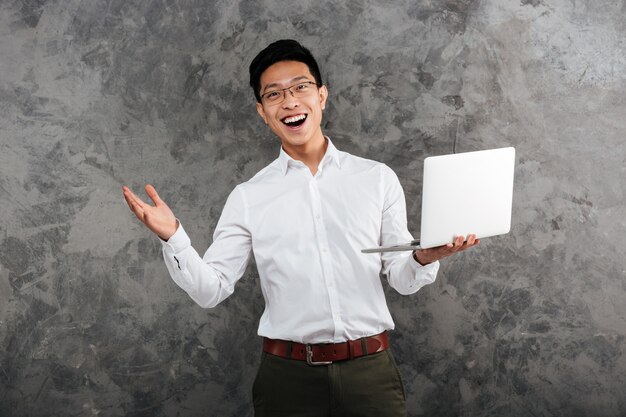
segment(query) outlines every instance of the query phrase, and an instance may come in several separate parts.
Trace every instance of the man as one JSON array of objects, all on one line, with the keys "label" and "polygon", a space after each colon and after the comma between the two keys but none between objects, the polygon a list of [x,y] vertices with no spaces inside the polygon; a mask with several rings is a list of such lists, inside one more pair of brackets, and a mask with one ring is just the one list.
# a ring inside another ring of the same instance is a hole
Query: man
[{"label": "man", "polygon": [[292,40],[279,40],[260,52],[250,65],[250,82],[257,100],[256,107],[260,116],[281,141],[280,156],[248,181],[237,186],[228,198],[214,233],[214,240],[202,259],[192,247],[183,227],[150,184],[145,188],[155,205],[146,204],[124,186],[123,193],[130,208],[145,225],[162,239],[164,261],[173,280],[202,307],[213,307],[233,293],[235,284],[242,275],[252,253],[255,257],[266,307],[261,317],[258,332],[264,338],[261,364],[253,385],[253,400],[256,417],[341,416],[406,416],[406,408],[402,381],[388,346],[387,331],[395,328],[385,300],[379,273],[383,273],[392,287],[402,294],[410,294],[435,280],[439,265],[438,260],[478,244],[474,235],[456,237],[455,242],[441,247],[405,253],[361,254],[362,248],[413,240],[407,229],[405,198],[398,179],[387,165],[340,152],[321,131],[321,122],[328,95],[317,64],[309,50]]}]

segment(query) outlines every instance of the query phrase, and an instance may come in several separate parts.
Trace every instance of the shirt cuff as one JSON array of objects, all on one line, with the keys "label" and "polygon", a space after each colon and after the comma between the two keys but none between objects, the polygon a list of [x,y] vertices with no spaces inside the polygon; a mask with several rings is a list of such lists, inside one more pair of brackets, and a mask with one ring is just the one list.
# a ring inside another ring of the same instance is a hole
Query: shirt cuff
[{"label": "shirt cuff", "polygon": [[174,253],[178,253],[184,250],[191,245],[190,239],[183,227],[181,222],[177,218],[178,227],[175,233],[166,241],[160,238],[159,238],[161,242],[163,247],[170,250]]},{"label": "shirt cuff", "polygon": [[435,261],[425,265],[423,265],[417,261],[412,251],[409,262],[411,266],[412,266],[414,270],[423,269],[428,269],[432,270],[435,266],[439,267],[439,261]]}]

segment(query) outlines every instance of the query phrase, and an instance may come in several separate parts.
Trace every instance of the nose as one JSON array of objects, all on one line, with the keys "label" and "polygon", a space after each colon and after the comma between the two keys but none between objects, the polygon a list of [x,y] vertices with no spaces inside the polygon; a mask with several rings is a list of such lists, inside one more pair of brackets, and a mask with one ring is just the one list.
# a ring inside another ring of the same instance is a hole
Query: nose
[{"label": "nose", "polygon": [[296,98],[291,90],[286,90],[285,92],[285,96],[281,105],[285,108],[293,108],[299,106],[299,100]]}]

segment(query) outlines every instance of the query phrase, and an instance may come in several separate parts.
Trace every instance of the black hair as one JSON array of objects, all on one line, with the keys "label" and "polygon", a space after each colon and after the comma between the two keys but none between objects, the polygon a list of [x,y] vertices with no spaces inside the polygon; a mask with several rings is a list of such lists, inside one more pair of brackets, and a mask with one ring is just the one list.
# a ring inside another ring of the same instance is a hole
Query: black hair
[{"label": "black hair", "polygon": [[307,65],[316,82],[319,86],[323,85],[318,65],[315,59],[309,50],[296,41],[289,39],[283,39],[274,42],[269,45],[258,54],[252,61],[249,68],[250,78],[250,85],[254,92],[257,102],[261,103],[260,86],[260,79],[263,72],[269,67],[277,62],[286,61],[296,61],[301,62]]}]

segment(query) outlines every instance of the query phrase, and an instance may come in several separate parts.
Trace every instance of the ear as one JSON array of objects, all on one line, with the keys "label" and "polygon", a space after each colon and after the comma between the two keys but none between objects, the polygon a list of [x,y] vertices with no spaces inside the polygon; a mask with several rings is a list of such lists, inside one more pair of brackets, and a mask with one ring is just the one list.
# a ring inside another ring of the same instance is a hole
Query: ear
[{"label": "ear", "polygon": [[326,106],[326,102],[328,97],[328,91],[325,85],[322,85],[318,90],[319,97],[320,101],[321,109],[324,110]]},{"label": "ear", "polygon": [[261,103],[257,102],[256,105],[256,109],[258,113],[261,117],[267,126],[268,123],[263,107]]}]

